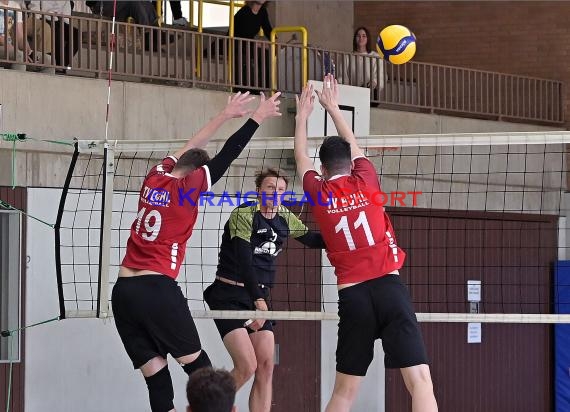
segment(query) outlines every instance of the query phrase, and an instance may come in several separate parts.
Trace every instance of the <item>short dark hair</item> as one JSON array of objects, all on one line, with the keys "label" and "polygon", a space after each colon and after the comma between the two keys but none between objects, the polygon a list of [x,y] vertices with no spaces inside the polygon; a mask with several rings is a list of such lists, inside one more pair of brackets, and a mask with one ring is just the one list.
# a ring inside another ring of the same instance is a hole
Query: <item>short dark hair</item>
[{"label": "short dark hair", "polygon": [[289,178],[279,169],[270,167],[259,171],[255,175],[255,184],[256,188],[260,188],[262,183],[265,178],[270,177],[275,177],[283,179],[287,186],[289,182]]},{"label": "short dark hair", "polygon": [[205,150],[196,148],[192,148],[185,152],[178,160],[173,170],[174,171],[190,172],[202,166],[207,163],[210,159],[208,154]]},{"label": "short dark hair", "polygon": [[[257,1],[250,1],[246,0],[244,3],[251,8],[254,4],[259,4],[259,2]],[[268,1],[267,1],[260,5],[263,7],[265,7],[267,5]]]},{"label": "short dark hair", "polygon": [[327,169],[328,173],[332,175],[346,172],[347,169],[351,169],[352,165],[351,160],[351,151],[350,144],[343,138],[339,136],[329,136],[324,139],[319,151],[319,158],[323,166]]},{"label": "short dark hair", "polygon": [[353,51],[357,51],[357,42],[356,37],[359,31],[362,30],[366,33],[367,38],[367,42],[366,49],[369,54],[371,51],[371,39],[369,30],[366,27],[362,26],[356,29],[353,36]]},{"label": "short dark hair", "polygon": [[222,369],[214,369],[210,367],[206,367],[198,370],[191,375],[187,384],[187,399],[192,412],[230,412],[234,406],[236,391],[236,383],[230,373]]}]

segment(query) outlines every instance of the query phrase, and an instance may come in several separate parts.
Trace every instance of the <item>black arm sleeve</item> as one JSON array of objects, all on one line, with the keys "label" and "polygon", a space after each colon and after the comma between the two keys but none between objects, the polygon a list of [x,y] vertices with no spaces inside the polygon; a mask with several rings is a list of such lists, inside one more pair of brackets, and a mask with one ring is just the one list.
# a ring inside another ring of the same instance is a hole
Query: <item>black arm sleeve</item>
[{"label": "black arm sleeve", "polygon": [[265,297],[258,284],[258,280],[253,269],[252,258],[252,252],[250,243],[239,237],[234,237],[233,239],[236,256],[240,266],[239,271],[244,282],[245,287],[253,299],[256,300]]},{"label": "black arm sleeve", "polygon": [[310,248],[324,249],[326,246],[322,235],[318,232],[309,231],[303,235],[296,238],[299,242]]},{"label": "black arm sleeve", "polygon": [[240,154],[252,137],[259,126],[260,125],[250,118],[243,126],[228,139],[218,154],[207,163],[211,179],[211,185],[215,184],[224,174],[232,163]]},{"label": "black arm sleeve", "polygon": [[271,34],[272,28],[267,10],[264,6],[261,10],[262,10],[262,16],[261,26],[263,30],[264,36],[269,40],[271,40]]}]

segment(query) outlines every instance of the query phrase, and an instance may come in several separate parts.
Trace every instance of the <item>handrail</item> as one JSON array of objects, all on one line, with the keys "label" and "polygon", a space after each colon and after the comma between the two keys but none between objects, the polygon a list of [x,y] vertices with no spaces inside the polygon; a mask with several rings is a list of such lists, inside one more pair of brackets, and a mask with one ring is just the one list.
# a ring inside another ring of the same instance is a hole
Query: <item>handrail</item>
[{"label": "handrail", "polygon": [[[199,78],[201,76],[202,58],[202,48],[203,50],[202,36],[198,36],[197,41],[196,67],[196,73]],[[198,33],[203,33],[203,0],[198,0],[199,7],[198,8]]]},{"label": "handrail", "polygon": [[235,27],[234,28],[235,0],[230,0],[229,13],[229,30],[228,34],[230,39],[228,47],[228,78],[231,85],[233,78],[233,66],[234,44],[233,40]]},{"label": "handrail", "polygon": [[294,33],[301,32],[303,50],[302,48],[302,85],[306,84],[308,80],[308,52],[307,48],[308,44],[308,32],[306,28],[302,26],[280,26],[282,27],[277,27],[272,30],[270,39],[271,43],[271,85],[272,91],[277,91],[277,65],[276,42],[276,37],[277,33]]},{"label": "handrail", "polygon": [[[264,54],[244,62],[244,72],[248,74],[243,81],[236,81],[235,61],[226,55],[229,49],[235,49],[234,39],[223,35],[198,32],[172,26],[157,27],[116,22],[116,45],[112,71],[126,80],[138,81],[149,79],[187,86],[224,90],[234,87],[255,91],[262,91],[273,88],[288,94],[297,94],[308,79],[322,80],[324,72],[335,72],[342,83],[363,88],[361,78],[374,79],[369,86],[371,104],[383,107],[435,113],[465,115],[481,118],[529,122],[538,124],[559,125],[564,124],[567,111],[564,105],[566,94],[563,81],[413,61],[403,65],[393,65],[376,57],[308,46],[306,41],[300,44],[277,43],[274,32],[271,44],[273,54],[270,58]],[[104,76],[108,69],[108,61],[111,51],[111,19],[96,15],[75,14],[64,17],[70,20],[69,28],[77,28],[77,38],[70,35],[71,43],[79,49],[69,67],[62,64],[63,41],[57,54],[44,52],[44,46],[55,51],[55,38],[44,39],[42,32],[30,44],[36,61],[28,61],[21,51],[6,53],[0,59],[0,66],[31,67],[37,69],[66,69],[68,76],[90,73],[96,76]],[[33,22],[40,23],[54,14],[42,12],[26,12],[37,17]],[[264,69],[271,66],[273,78],[267,83]],[[252,49],[256,40],[240,39],[247,48]],[[235,67],[227,76],[228,63]],[[28,24],[25,18],[22,24],[25,33]],[[222,60],[219,53],[225,53]]]},{"label": "handrail", "polygon": [[158,21],[159,26],[161,26],[165,23],[162,15],[163,15],[162,4],[162,0],[158,0],[160,1],[156,1],[156,10]]}]

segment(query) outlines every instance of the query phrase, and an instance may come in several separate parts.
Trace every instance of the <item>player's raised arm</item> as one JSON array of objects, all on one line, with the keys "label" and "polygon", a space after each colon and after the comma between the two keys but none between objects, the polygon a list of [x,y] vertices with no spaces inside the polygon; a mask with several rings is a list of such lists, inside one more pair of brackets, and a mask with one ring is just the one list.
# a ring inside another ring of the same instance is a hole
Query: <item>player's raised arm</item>
[{"label": "player's raised arm", "polygon": [[251,113],[251,111],[247,109],[247,105],[255,98],[249,95],[249,92],[244,93],[238,92],[237,94],[228,97],[228,102],[224,109],[213,118],[192,137],[188,141],[184,146],[173,155],[178,159],[187,151],[193,148],[204,148],[210,139],[220,126],[228,120],[245,116]]},{"label": "player's raised arm", "polygon": [[218,154],[207,163],[211,178],[212,185],[218,181],[228,169],[231,164],[241,153],[250,140],[257,129],[266,119],[281,116],[279,109],[279,97],[281,93],[277,92],[267,100],[262,92],[258,108],[254,112],[249,120],[236,132],[228,139]]},{"label": "player's raised arm", "polygon": [[338,103],[339,93],[338,83],[332,74],[327,74],[323,82],[323,87],[322,91],[316,91],[320,103],[330,115],[340,136],[349,142],[351,149],[351,155],[352,159],[365,156],[363,152],[358,145],[353,132],[341,113]]},{"label": "player's raised arm", "polygon": [[308,155],[307,142],[307,122],[308,118],[312,112],[314,103],[313,87],[311,84],[307,84],[303,89],[300,97],[296,95],[296,103],[297,111],[295,119],[296,125],[294,143],[294,152],[297,170],[300,177],[302,178],[307,170],[312,170],[314,167],[313,162]]}]

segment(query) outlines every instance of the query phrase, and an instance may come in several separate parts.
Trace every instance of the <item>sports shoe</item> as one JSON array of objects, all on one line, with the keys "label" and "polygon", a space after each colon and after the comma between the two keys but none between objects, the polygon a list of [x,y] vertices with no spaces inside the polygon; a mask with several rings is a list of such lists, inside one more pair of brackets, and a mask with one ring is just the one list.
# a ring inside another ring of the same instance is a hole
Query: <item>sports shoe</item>
[{"label": "sports shoe", "polygon": [[174,19],[173,21],[173,25],[186,26],[188,26],[188,21],[185,17],[181,17],[177,19]]}]

